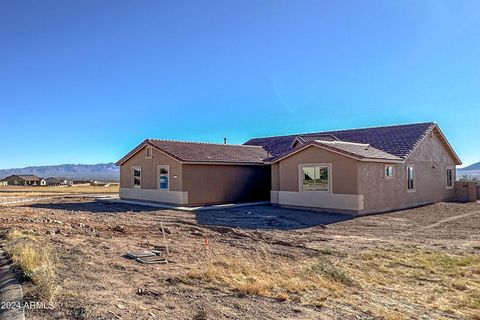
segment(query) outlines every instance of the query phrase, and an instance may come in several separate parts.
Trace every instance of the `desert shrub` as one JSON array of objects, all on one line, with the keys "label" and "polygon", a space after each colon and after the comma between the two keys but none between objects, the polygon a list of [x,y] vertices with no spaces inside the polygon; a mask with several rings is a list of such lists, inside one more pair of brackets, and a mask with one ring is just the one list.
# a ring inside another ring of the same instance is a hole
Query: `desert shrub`
[{"label": "desert shrub", "polygon": [[316,273],[331,280],[340,282],[347,285],[352,285],[353,281],[351,277],[347,274],[347,272],[340,267],[338,261],[334,261],[329,259],[325,259],[320,261],[312,266],[311,270]]},{"label": "desert shrub", "polygon": [[459,178],[459,181],[464,182],[475,182],[480,183],[480,178],[472,175],[468,175],[464,174]]}]

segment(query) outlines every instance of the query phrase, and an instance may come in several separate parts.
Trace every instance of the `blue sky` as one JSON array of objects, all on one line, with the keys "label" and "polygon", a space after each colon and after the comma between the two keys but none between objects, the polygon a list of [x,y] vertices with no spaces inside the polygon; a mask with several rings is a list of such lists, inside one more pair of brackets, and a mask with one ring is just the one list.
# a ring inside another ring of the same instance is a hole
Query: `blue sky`
[{"label": "blue sky", "polygon": [[244,1],[158,1],[20,0],[0,2],[0,115],[1,119],[0,168],[66,163],[92,163],[114,161],[146,137],[168,139],[222,142],[225,135],[231,143],[241,143],[252,137],[436,120],[466,165],[480,160],[480,1],[383,1]]}]

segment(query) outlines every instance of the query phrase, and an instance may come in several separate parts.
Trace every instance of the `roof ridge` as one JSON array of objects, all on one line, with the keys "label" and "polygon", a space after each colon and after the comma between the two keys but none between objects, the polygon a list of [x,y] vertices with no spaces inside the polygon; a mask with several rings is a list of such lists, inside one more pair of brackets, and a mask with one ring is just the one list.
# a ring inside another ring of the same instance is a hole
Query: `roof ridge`
[{"label": "roof ridge", "polygon": [[366,143],[360,143],[344,141],[340,140],[336,141],[329,141],[317,140],[313,140],[318,143],[329,144],[345,144],[352,145],[365,146],[370,147],[370,144]]},{"label": "roof ridge", "polygon": [[399,124],[392,125],[376,126],[356,128],[342,129],[336,130],[320,131],[316,132],[302,133],[291,134],[272,136],[267,136],[255,138],[250,139],[249,141],[257,139],[262,139],[282,137],[306,136],[310,135],[325,134],[330,134],[334,135],[335,132],[339,132],[359,130],[364,130],[382,128],[389,128],[406,126],[426,124],[433,125],[434,125],[438,124],[434,121],[428,121],[426,122],[419,122]]},{"label": "roof ridge", "polygon": [[263,150],[263,147],[254,145],[234,144],[214,143],[210,142],[206,142],[186,141],[178,140],[166,139],[145,139],[148,141],[157,141],[170,142],[181,143],[200,144],[209,145],[228,146],[248,147],[258,148],[262,148]]}]

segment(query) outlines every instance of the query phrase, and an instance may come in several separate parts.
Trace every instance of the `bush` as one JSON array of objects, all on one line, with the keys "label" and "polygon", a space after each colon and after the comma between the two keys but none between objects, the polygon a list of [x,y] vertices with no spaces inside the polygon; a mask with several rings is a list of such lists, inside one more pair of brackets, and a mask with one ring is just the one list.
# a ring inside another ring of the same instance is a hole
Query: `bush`
[{"label": "bush", "polygon": [[347,273],[343,269],[338,266],[338,261],[327,260],[323,260],[316,264],[311,267],[312,271],[322,276],[341,283],[348,285],[352,285],[353,281]]}]

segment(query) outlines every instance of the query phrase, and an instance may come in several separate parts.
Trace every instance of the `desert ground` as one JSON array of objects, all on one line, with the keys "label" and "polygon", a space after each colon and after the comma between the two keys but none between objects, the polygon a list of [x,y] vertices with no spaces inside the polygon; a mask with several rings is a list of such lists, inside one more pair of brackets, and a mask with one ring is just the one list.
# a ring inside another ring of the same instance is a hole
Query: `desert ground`
[{"label": "desert ground", "polygon": [[[38,203],[0,207],[0,226],[3,249],[7,251],[19,243],[28,242],[51,253],[54,273],[44,295],[35,284],[25,280],[23,286],[26,300],[48,299],[53,302],[53,308],[26,310],[26,319],[437,319],[480,319],[480,203],[440,203],[403,211],[355,218],[336,214],[261,206],[244,207],[193,213],[129,205],[78,197],[55,199]],[[170,263],[146,265],[126,257],[127,251],[168,247]],[[161,223],[165,227],[166,241],[162,238]]]},{"label": "desert ground", "polygon": [[11,197],[26,197],[49,196],[54,196],[70,194],[118,194],[119,190],[119,184],[109,184],[105,186],[92,186],[87,184],[85,185],[63,186],[0,186],[0,198]]}]

